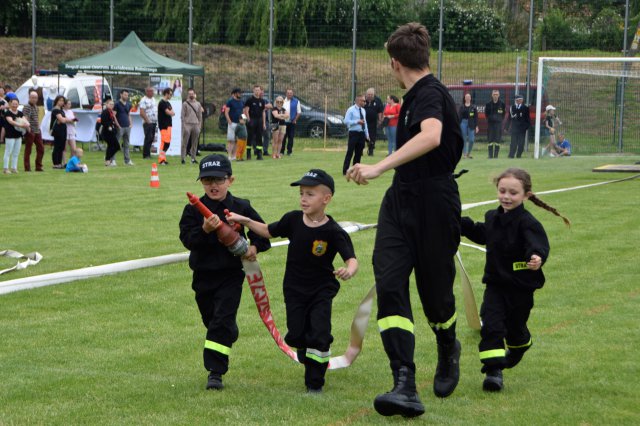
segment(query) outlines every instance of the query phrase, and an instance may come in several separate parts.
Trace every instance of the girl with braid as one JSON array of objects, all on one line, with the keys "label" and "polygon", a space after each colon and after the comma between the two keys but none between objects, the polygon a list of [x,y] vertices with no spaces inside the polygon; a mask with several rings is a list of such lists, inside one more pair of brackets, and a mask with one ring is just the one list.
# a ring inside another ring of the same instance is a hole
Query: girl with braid
[{"label": "girl with braid", "polygon": [[497,209],[486,212],[484,222],[475,222],[467,216],[462,218],[461,234],[476,243],[486,245],[486,263],[482,281],[486,286],[480,313],[482,319],[481,340],[479,345],[480,359],[483,365],[481,371],[486,374],[483,384],[484,391],[500,391],[503,387],[502,370],[515,367],[532,344],[531,335],[526,325],[533,305],[533,292],[543,286],[545,278],[541,268],[549,255],[549,243],[542,225],[524,208],[523,201],[528,200],[562,218],[568,227],[571,223],[554,208],[541,201],[532,191],[531,176],[524,170],[510,167],[496,178],[497,196],[500,205]]}]

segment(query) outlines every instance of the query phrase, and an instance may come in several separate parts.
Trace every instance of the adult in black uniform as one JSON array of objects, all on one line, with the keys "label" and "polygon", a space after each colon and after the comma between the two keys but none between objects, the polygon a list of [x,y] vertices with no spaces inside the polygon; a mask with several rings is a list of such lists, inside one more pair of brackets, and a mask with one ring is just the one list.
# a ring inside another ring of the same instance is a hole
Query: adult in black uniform
[{"label": "adult in black uniform", "polygon": [[377,132],[378,122],[382,121],[382,117],[385,105],[380,98],[375,95],[375,88],[370,88],[366,90],[364,108],[366,112],[366,118],[369,135],[369,139],[367,142],[367,152],[368,156],[373,156],[375,145],[377,138]]},{"label": "adult in black uniform", "polygon": [[251,149],[252,147],[257,160],[262,160],[263,156],[263,133],[266,129],[265,113],[266,103],[261,95],[262,91],[261,86],[257,85],[253,89],[253,96],[249,97],[245,103],[244,109],[244,113],[249,119],[247,123],[248,141],[247,159],[251,160]]},{"label": "adult in black uniform", "polygon": [[515,96],[515,105],[510,106],[509,119],[507,127],[511,132],[511,138],[509,154],[509,158],[520,158],[524,149],[526,133],[530,126],[531,126],[529,108],[523,104],[523,96],[519,94]]},{"label": "adult in black uniform", "polygon": [[394,378],[394,389],[375,398],[374,407],[382,415],[398,414],[409,417],[421,415],[425,411],[415,387],[414,345],[414,324],[409,295],[409,277],[414,270],[419,295],[430,326],[435,334],[438,348],[438,360],[433,389],[436,396],[445,397],[454,392],[459,376],[460,344],[456,338],[456,313],[453,289],[455,270],[453,259],[460,240],[460,201],[457,186],[452,174],[461,157],[463,141],[455,104],[444,85],[432,75],[429,65],[430,38],[426,28],[417,22],[400,26],[389,38],[386,46],[391,59],[392,72],[402,88],[408,89],[400,113],[397,132],[397,151],[374,165],[356,164],[348,169],[347,179],[362,185],[395,167],[395,173],[391,187],[386,192],[380,209],[373,258],[378,298],[378,325]]},{"label": "adult in black uniform", "polygon": [[485,114],[488,125],[488,158],[498,158],[500,148],[500,144],[502,140],[503,124],[506,111],[506,107],[504,103],[500,98],[500,94],[498,90],[492,90],[492,100],[485,105]]}]

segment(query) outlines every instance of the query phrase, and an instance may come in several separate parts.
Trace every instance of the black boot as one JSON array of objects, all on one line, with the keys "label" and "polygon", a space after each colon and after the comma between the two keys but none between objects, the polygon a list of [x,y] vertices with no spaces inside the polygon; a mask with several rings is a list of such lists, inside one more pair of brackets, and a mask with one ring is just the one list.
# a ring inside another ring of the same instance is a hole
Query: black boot
[{"label": "black boot", "polygon": [[402,366],[397,370],[393,370],[394,384],[394,388],[389,392],[377,396],[374,401],[374,407],[377,412],[383,416],[400,415],[407,417],[416,417],[422,415],[425,411],[424,405],[420,401],[415,384],[415,372],[406,366]]},{"label": "black boot", "polygon": [[263,155],[262,151],[257,151],[256,158],[256,160],[263,160]]},{"label": "black boot", "polygon": [[520,362],[523,357],[524,353],[531,347],[529,346],[525,346],[527,347],[511,348],[507,349],[505,359],[505,368],[512,368],[516,366]]},{"label": "black boot", "polygon": [[461,350],[461,343],[456,339],[453,345],[445,346],[438,343],[438,362],[434,379],[433,391],[436,396],[444,398],[450,395],[455,389],[459,380],[459,362]]},{"label": "black boot", "polygon": [[221,390],[224,388],[221,375],[213,372],[211,372],[208,377],[208,381],[207,384],[206,389],[210,389]]},{"label": "black boot", "polygon": [[502,369],[492,369],[486,372],[486,376],[483,382],[483,390],[493,392],[501,391],[504,388],[503,381]]}]

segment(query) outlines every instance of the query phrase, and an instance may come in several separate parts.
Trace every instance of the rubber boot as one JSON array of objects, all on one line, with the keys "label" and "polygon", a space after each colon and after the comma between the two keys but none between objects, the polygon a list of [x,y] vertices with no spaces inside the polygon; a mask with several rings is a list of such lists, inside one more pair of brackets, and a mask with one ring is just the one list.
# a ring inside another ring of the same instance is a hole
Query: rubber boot
[{"label": "rubber boot", "polygon": [[496,145],[494,147],[494,156],[493,158],[497,159],[500,149],[500,145],[496,143]]},{"label": "rubber boot", "polygon": [[486,376],[483,382],[483,390],[493,392],[501,391],[504,387],[503,380],[502,370],[498,369],[492,369],[486,372]]},{"label": "rubber boot", "polygon": [[489,143],[488,146],[488,157],[489,159],[493,159],[494,157],[494,143]]},{"label": "rubber boot", "polygon": [[461,343],[456,339],[453,344],[447,346],[438,344],[438,362],[434,379],[433,390],[435,395],[442,398],[447,397],[452,394],[457,386],[459,379],[459,362],[461,350]]},{"label": "rubber boot", "polygon": [[256,160],[263,160],[263,152],[259,150],[258,149],[256,156]]},{"label": "rubber boot", "polygon": [[377,412],[384,416],[401,415],[404,417],[416,417],[422,415],[425,411],[424,405],[421,402],[415,386],[415,372],[405,365],[396,370],[393,370],[394,384],[394,388],[389,392],[377,396],[374,401],[374,407]]}]

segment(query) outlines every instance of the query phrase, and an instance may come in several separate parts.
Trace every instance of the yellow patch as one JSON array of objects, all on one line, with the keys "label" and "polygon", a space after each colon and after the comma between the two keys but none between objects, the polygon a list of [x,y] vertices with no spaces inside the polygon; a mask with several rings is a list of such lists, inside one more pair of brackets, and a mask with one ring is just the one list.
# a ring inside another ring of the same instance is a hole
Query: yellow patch
[{"label": "yellow patch", "polygon": [[321,256],[325,254],[327,249],[327,243],[326,241],[318,240],[313,241],[312,252],[315,256]]}]

